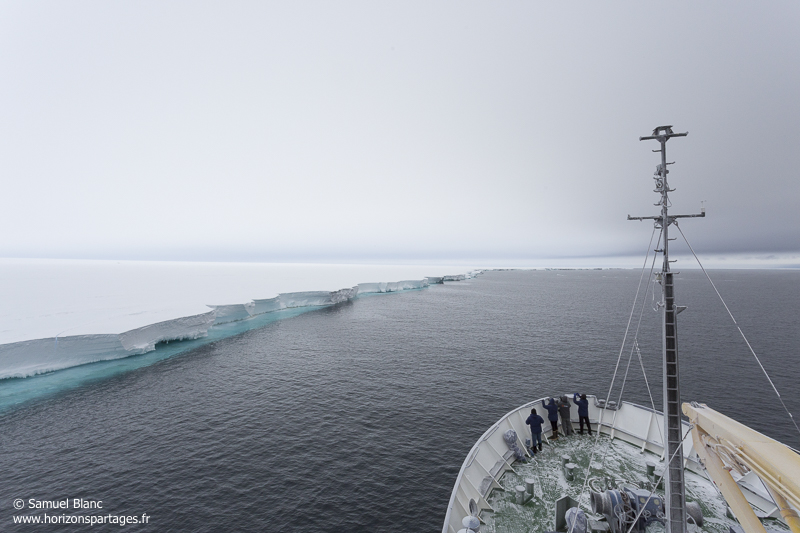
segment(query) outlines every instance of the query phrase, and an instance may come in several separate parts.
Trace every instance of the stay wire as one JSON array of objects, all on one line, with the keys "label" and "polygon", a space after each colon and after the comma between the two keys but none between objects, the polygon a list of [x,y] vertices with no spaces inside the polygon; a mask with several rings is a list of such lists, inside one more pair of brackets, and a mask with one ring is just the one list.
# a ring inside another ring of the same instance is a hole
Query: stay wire
[{"label": "stay wire", "polygon": [[[642,371],[648,393],[651,403],[651,407],[655,412],[656,409],[653,397],[647,377],[638,343],[638,334],[643,317],[644,307],[644,303],[646,299],[647,291],[646,292],[643,301],[642,307],[640,311],[639,321],[634,339],[634,345]],[[656,255],[654,254],[649,275],[651,279],[653,274]],[[657,248],[661,242],[661,238],[663,235],[663,231],[656,246]],[[653,291],[653,297],[655,297],[655,288]],[[660,432],[660,425],[659,430]]]},{"label": "stay wire", "polygon": [[[652,395],[641,358],[641,354],[639,350],[638,337],[642,321],[646,298],[650,288],[649,283],[648,286],[643,297],[642,304],[640,311],[634,336],[633,344],[629,355],[628,368],[630,364],[634,350],[637,352],[642,369],[644,377],[651,403],[652,408],[655,410],[655,406]],[[624,388],[628,373],[627,367],[619,397],[618,406],[621,404]],[[649,278],[651,278],[653,273],[656,258],[656,254],[654,254],[649,274]],[[663,232],[659,237],[656,247],[660,244]]]},{"label": "stay wire", "polygon": [[[647,291],[646,292],[643,301],[636,332],[634,339],[634,343],[633,347],[636,351],[639,362],[642,370],[645,383],[651,403],[651,407],[655,411],[656,409],[652,393],[646,373],[638,343],[638,334],[643,317],[644,307],[644,302],[646,301]],[[649,275],[651,279],[653,274],[656,255],[654,254]],[[662,232],[657,243],[656,247],[659,246],[663,232]],[[663,435],[661,435],[661,428],[659,424],[658,428],[663,442]],[[655,297],[655,290],[653,290],[653,297]],[[647,290],[649,291],[649,285]]]},{"label": "stay wire", "polygon": [[[656,411],[655,406],[640,353],[638,346],[638,335],[642,321],[647,295],[650,289],[649,282],[642,299],[639,317],[637,323],[632,346],[630,351],[629,358],[621,387],[617,404],[617,410],[621,407],[623,394],[629,371],[633,353],[636,350],[642,369],[645,381],[653,410]],[[652,275],[657,254],[654,253],[648,277],[648,279],[652,278]],[[611,446],[606,446],[601,463],[604,467],[609,447]],[[615,427],[617,412],[615,410],[612,422],[612,429]],[[658,249],[663,232],[659,236],[656,246]],[[644,273],[644,267],[646,267],[647,256],[646,256],[642,274]],[[652,245],[652,234],[651,239],[650,245]],[[649,245],[648,247],[648,255],[649,253]],[[634,302],[634,310],[636,305]]]},{"label": "stay wire", "polygon": [[[645,382],[648,392],[650,398],[651,404],[653,411],[657,411],[656,410],[652,394],[646,374],[644,367],[642,358],[641,353],[639,349],[638,342],[635,341],[635,346],[640,365],[642,369]],[[662,429],[660,424],[656,424],[661,438],[661,442],[664,442]]]},{"label": "stay wire", "polygon": [[751,353],[756,360],[762,371],[768,380],[778,398],[797,431],[800,435],[800,429],[792,414],[788,409],[784,401],[771,378],[740,327],[735,318],[722,297],[720,293],[702,264],[676,221],[675,225],[678,229],[701,269],[707,278],[729,315],[749,349]]},{"label": "stay wire", "polygon": [[[587,467],[583,486],[578,501],[579,509],[585,492],[591,470],[591,465],[595,455],[607,406],[608,400],[611,396],[626,342],[632,320],[635,310],[648,258],[656,228],[655,224],[648,245],[645,258],[643,264],[642,271],[631,311],[629,317],[622,343],[616,363],[614,372],[604,406],[598,423],[597,432],[590,457]],[[568,533],[573,533],[574,522]],[[591,432],[591,423],[588,428]],[[661,233],[658,240],[661,241]]]}]

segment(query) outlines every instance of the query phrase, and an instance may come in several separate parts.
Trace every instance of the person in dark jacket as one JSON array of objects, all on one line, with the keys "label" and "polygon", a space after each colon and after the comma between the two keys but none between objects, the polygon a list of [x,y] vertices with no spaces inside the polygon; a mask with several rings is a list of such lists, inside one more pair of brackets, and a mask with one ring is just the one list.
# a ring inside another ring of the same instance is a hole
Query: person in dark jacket
[{"label": "person in dark jacket", "polygon": [[554,398],[550,398],[549,403],[545,405],[545,399],[542,400],[542,405],[547,409],[548,413],[548,420],[550,421],[552,429],[552,439],[558,439],[558,407],[556,402]]},{"label": "person in dark jacket", "polygon": [[531,427],[532,441],[531,447],[535,454],[538,441],[538,451],[542,451],[542,441],[541,437],[542,431],[542,424],[544,423],[544,419],[536,413],[536,409],[531,409],[531,415],[526,419],[526,423]]},{"label": "person in dark jacket", "polygon": [[583,434],[584,423],[586,423],[588,430],[589,435],[592,435],[592,431],[588,416],[588,401],[585,394],[581,394],[579,399],[578,393],[574,393],[573,401],[578,408],[579,421],[580,425],[580,434]]},{"label": "person in dark jacket", "polygon": [[560,414],[562,429],[562,433],[567,436],[571,435],[574,431],[571,425],[571,411],[571,405],[569,401],[567,396],[562,396],[558,404],[559,416]]}]

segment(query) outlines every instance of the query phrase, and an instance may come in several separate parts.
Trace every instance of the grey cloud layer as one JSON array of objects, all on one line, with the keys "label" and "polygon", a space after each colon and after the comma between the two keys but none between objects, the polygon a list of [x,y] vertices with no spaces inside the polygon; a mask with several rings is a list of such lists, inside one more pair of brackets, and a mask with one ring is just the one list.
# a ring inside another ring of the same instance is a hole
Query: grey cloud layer
[{"label": "grey cloud layer", "polygon": [[685,223],[696,247],[713,253],[800,251],[800,222],[795,205],[800,194],[793,157],[800,140],[800,32],[800,6],[795,3],[654,6],[637,3],[550,5],[543,3],[303,3],[231,5],[220,3],[11,3],[0,7],[0,67],[3,73],[1,164],[6,204],[0,214],[0,247],[4,256],[93,257],[289,260],[324,258],[554,257],[639,253],[651,228],[625,221],[625,214],[654,214],[651,175],[658,158],[637,137],[666,122],[691,135],[669,142],[675,210],[694,213],[705,199],[709,217]]}]

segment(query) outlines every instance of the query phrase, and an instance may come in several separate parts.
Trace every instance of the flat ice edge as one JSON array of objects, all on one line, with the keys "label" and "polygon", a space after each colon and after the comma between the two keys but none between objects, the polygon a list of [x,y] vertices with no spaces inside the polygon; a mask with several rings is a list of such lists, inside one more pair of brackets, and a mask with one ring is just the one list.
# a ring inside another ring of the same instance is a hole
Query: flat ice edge
[{"label": "flat ice edge", "polygon": [[277,297],[268,299],[257,299],[238,304],[208,305],[211,310],[207,312],[158,322],[120,333],[60,336],[27,340],[0,345],[0,379],[29,377],[89,363],[123,358],[153,351],[160,342],[197,339],[208,335],[208,330],[216,325],[247,319],[257,315],[293,308],[330,306],[351,300],[362,294],[377,293],[388,293],[427,288],[431,284],[469,279],[481,274],[483,270],[475,270],[462,274],[392,282],[361,283],[356,286],[332,291],[312,291],[281,293]]}]

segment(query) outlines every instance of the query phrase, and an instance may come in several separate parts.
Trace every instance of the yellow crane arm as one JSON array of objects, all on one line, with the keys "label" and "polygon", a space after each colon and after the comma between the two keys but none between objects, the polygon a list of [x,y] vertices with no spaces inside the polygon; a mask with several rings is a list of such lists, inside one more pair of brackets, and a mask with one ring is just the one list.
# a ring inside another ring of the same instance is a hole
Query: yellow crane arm
[{"label": "yellow crane arm", "polygon": [[800,456],[788,447],[702,404],[683,403],[682,409],[693,425],[692,435],[695,450],[736,516],[747,533],[764,533],[764,529],[754,512],[730,474],[730,470],[735,469],[743,473],[747,470],[752,470],[764,481],[783,517],[793,533],[800,533],[800,519],[796,510],[800,508]]}]

